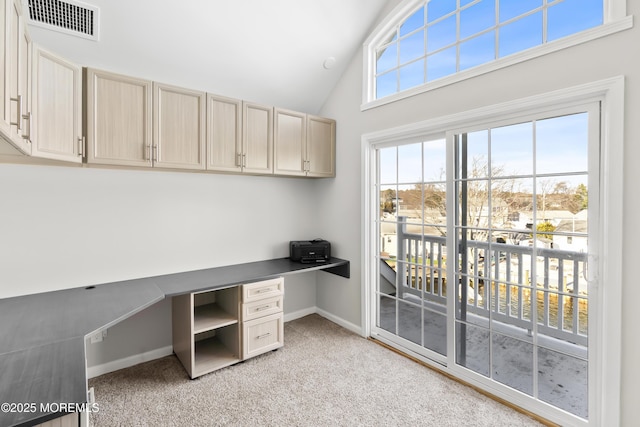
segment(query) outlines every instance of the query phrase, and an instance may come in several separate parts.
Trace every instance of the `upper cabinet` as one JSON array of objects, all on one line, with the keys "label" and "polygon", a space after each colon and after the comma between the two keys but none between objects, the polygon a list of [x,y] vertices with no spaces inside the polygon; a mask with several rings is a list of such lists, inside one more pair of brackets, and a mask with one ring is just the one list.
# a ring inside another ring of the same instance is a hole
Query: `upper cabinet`
[{"label": "upper cabinet", "polygon": [[307,115],[307,176],[314,177],[335,177],[335,155],[336,133],[336,121],[322,117]]},{"label": "upper cabinet", "polygon": [[274,153],[275,174],[284,175],[319,177],[335,177],[335,120],[309,115],[281,109],[275,109]]},{"label": "upper cabinet", "polygon": [[313,177],[335,177],[335,121],[302,113],[210,94],[91,68],[85,69],[37,46],[32,44],[22,13],[22,0],[0,0],[0,137],[10,143],[0,145],[0,154],[26,154],[31,156],[81,164],[241,173],[265,175]]},{"label": "upper cabinet", "polygon": [[205,137],[206,97],[205,93],[162,84],[154,83],[153,112],[154,131],[153,142],[153,163],[155,167],[180,168],[205,170]]},{"label": "upper cabinet", "polygon": [[151,167],[153,158],[157,155],[157,149],[152,148],[152,82],[93,69],[86,69],[86,118],[87,162],[112,165]]},{"label": "upper cabinet", "polygon": [[212,171],[235,172],[242,172],[242,102],[239,100],[207,94],[207,169]]},{"label": "upper cabinet", "polygon": [[22,16],[22,6],[20,0],[5,0],[0,5],[2,10],[3,36],[3,97],[1,128],[6,139],[25,154],[31,154],[31,130],[32,126],[31,101],[31,41]]},{"label": "upper cabinet", "polygon": [[38,47],[34,47],[33,58],[32,94],[33,113],[34,119],[32,141],[32,156],[81,163],[83,158],[82,117],[82,71],[80,67]]},{"label": "upper cabinet", "polygon": [[243,172],[262,174],[273,174],[273,108],[271,107],[247,102],[243,102],[243,141],[240,162]]},{"label": "upper cabinet", "polygon": [[283,175],[304,176],[306,173],[306,114],[276,108],[274,112],[274,174]]}]

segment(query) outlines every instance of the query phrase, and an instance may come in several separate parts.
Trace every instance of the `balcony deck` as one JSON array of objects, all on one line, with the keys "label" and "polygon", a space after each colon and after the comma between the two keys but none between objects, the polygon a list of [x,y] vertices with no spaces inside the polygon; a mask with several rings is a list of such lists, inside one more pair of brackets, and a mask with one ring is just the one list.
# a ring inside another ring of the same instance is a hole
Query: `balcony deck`
[{"label": "balcony deck", "polygon": [[[533,397],[584,418],[588,416],[587,312],[588,308],[587,282],[584,276],[587,260],[585,253],[545,248],[467,240],[460,247],[463,268],[450,283],[458,283],[456,307],[456,363]],[[444,237],[407,233],[404,222],[400,221],[398,229],[398,254],[394,260],[388,260],[394,269],[386,269],[381,265],[381,282],[388,285],[386,290],[380,290],[378,327],[405,340],[444,356],[447,351],[447,323],[446,312],[447,290],[446,241]]]}]

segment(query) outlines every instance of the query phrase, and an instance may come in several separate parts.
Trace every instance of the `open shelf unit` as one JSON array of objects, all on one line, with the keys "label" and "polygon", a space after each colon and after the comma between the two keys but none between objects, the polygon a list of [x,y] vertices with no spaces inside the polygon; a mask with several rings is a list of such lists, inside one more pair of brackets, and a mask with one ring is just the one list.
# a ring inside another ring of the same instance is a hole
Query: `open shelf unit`
[{"label": "open shelf unit", "polygon": [[236,363],[241,360],[239,316],[240,316],[240,296],[239,287],[235,287],[187,294],[173,297],[172,303],[173,315],[173,343],[174,351],[187,371],[190,377],[194,378],[213,371]]}]

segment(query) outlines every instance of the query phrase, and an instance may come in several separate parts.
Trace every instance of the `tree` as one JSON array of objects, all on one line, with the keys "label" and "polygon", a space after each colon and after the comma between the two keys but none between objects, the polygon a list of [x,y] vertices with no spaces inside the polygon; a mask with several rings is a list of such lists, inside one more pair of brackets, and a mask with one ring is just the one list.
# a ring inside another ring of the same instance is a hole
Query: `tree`
[{"label": "tree", "polygon": [[546,238],[547,239],[552,240],[553,236],[552,234],[545,234],[545,232],[551,232],[555,231],[556,227],[551,223],[547,221],[540,223],[536,226],[536,229],[538,237]]}]

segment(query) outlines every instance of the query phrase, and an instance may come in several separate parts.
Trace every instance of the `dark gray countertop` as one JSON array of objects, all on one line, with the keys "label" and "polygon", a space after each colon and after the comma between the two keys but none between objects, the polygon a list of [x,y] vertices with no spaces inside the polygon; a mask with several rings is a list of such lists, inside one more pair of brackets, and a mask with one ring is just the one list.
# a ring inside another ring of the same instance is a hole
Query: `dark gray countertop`
[{"label": "dark gray countertop", "polygon": [[328,263],[314,264],[300,264],[285,258],[275,259],[111,283],[9,298],[0,299],[0,323],[2,330],[0,337],[0,404],[34,404],[27,411],[7,412],[4,405],[0,413],[0,426],[32,426],[65,414],[41,410],[41,404],[81,404],[87,401],[87,384],[85,360],[85,337],[113,325],[167,297],[210,289],[220,288],[303,272],[322,270],[349,278],[349,261],[333,258]]}]

